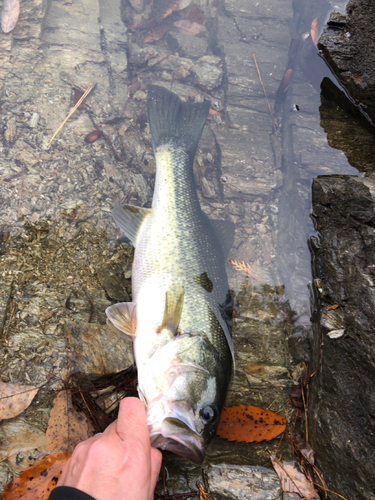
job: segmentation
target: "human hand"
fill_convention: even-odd
[[[57,486],[67,486],[76,488],[99,500],[152,500],[155,487],[161,465],[162,456],[160,451],[151,447],[148,431],[145,405],[138,398],[128,397],[121,400],[118,419],[109,426],[102,435],[97,435],[79,444],[76,448],[63,470]]]

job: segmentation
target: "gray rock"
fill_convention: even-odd
[[[223,77],[223,73],[222,62],[220,58],[216,56],[202,56],[190,69],[191,73],[193,73],[198,84],[202,85],[202,86],[208,90],[212,90],[220,85]]]
[[[337,78],[363,112],[368,115],[369,119],[373,122],[375,121],[375,106],[374,101],[375,83],[375,54],[373,41],[375,36],[375,7],[372,0],[350,0],[347,6],[347,15],[341,15],[334,11],[328,23],[329,27],[324,32],[319,40],[318,47],[322,52],[324,58]]]
[[[258,467],[242,465],[218,464],[213,466],[206,472],[206,476],[209,486],[209,490],[215,500],[272,500],[282,498],[282,489],[276,473],[264,467]]]
[[[323,333],[332,328],[345,328],[345,335],[337,338],[324,337],[323,358],[321,368],[310,384],[309,418],[310,426],[309,432],[311,444],[314,450],[318,469],[324,472],[324,479],[331,489],[349,499],[368,500],[374,498],[375,435],[374,430],[375,399],[373,382],[375,375],[375,342],[374,338],[375,304],[374,294],[375,232],[374,228],[375,216],[375,180],[345,176],[328,176],[315,179],[313,183],[313,217],[321,237],[314,254],[314,277],[320,279],[319,288],[322,292],[320,298],[324,310],[320,322]],[[338,309],[327,312],[327,307],[333,304],[340,304]],[[316,351],[316,366],[319,355]],[[337,463],[341,469],[338,474]]]
[[[73,358],[79,371],[89,376],[100,376],[104,374],[115,373],[129,368],[133,363],[132,344],[121,332],[117,332],[106,326],[84,323],[77,324],[69,321],[65,326],[64,332],[67,336],[71,347],[73,351]]]

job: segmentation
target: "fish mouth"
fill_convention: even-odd
[[[170,405],[162,405],[168,410],[164,414],[164,418],[154,419],[150,423],[150,413],[148,410],[148,423],[151,445],[162,450],[167,450],[192,461],[197,464],[203,463],[205,452],[205,444],[204,439],[197,431],[196,424],[192,416],[192,411],[180,411],[187,410],[186,403],[181,404],[177,404]]]

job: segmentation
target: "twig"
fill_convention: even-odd
[[[14,312],[16,304],[16,302],[13,306],[8,323],[7,327],[4,337],[5,340],[7,338],[10,327],[11,322]]]
[[[158,60],[152,64],[147,66],[147,67],[141,69],[139,72],[143,72],[150,69],[159,64],[165,60],[180,49],[182,47],[180,46],[179,46],[171,52],[169,53],[159,60]]]
[[[12,187],[16,187],[15,185],[9,182],[2,180],[0,180],[0,182],[8,185]]]
[[[317,367],[315,371],[310,375],[310,379],[314,377],[315,375],[319,370],[322,364],[323,354],[323,345],[322,334],[320,326],[318,326],[319,332],[319,337],[320,353],[319,362]]]
[[[301,391],[302,398],[304,407],[305,417],[305,438],[307,442],[309,441],[308,436],[308,424],[307,407],[304,392],[305,387],[306,387],[306,391],[308,391],[308,386],[302,386]]]
[[[258,65],[256,58],[255,53],[253,53],[253,56],[257,71],[260,82],[263,89],[268,106],[270,114],[272,119],[273,125],[274,130],[276,135],[278,135],[277,132],[275,121],[270,104],[268,98],[265,88],[263,83]]]
[[[197,481],[196,484],[197,488],[198,486],[199,494],[199,500],[210,500],[210,495],[207,493],[205,491],[202,484],[201,483]]]
[[[313,483],[314,485],[325,490],[325,492],[328,492],[333,494],[343,499],[343,500],[347,500],[347,498],[325,487],[314,482]]]
[[[19,196],[18,213],[17,217],[18,219],[20,218],[21,210],[22,195],[23,191],[24,179],[24,164],[22,167],[22,172],[21,183]]]
[[[94,87],[90,86],[85,92],[75,105],[71,110],[65,119],[55,132],[49,142],[48,145],[50,145],[57,134],[61,129],[67,121],[77,109],[81,104],[87,96],[92,89]]]

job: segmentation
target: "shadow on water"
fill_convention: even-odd
[[[289,394],[308,367],[313,372],[311,346],[315,340],[310,319],[314,309],[309,238],[316,232],[310,219],[312,179],[319,175],[372,173],[374,159],[373,130],[363,121],[319,55],[315,44],[332,8],[327,1],[309,2],[304,0],[252,3],[242,0],[181,2],[169,16],[149,1],[123,0],[120,5],[113,0],[93,4],[88,0],[62,3],[52,0],[44,7],[35,0],[25,0],[34,10],[24,12],[13,34],[0,36],[3,62],[0,77],[2,144],[0,148],[1,244],[0,324],[2,328],[0,372],[1,381],[41,385],[49,381],[27,413],[0,425],[4,454],[19,430],[45,432],[52,397],[74,369],[96,377],[100,372],[93,362],[105,352],[121,351],[119,338],[111,338],[106,346],[105,308],[112,303],[130,300],[132,247],[116,242],[120,236],[110,218],[110,209],[121,202],[149,207],[152,198],[155,168],[144,105],[149,83],[161,85],[192,101],[211,100],[211,110],[193,168],[202,209],[213,219],[229,219],[236,224],[235,240],[229,259],[250,264],[251,276],[227,263],[228,278],[238,306],[233,332],[237,363],[228,397],[227,404],[251,404],[290,414]],[[224,462],[240,465],[270,466],[269,453],[282,448],[285,458],[292,456],[286,441],[254,444],[232,443],[216,439],[209,448],[204,472],[178,458],[166,455],[167,489],[179,494],[195,488],[195,480],[208,481],[215,493],[223,495],[210,467]],[[95,84],[83,109],[76,112],[49,148],[48,141],[71,108],[71,98],[79,86],[76,73],[82,76],[84,85]],[[79,334],[98,339],[99,351],[92,350],[91,361],[79,364],[73,352],[87,349]],[[106,135],[92,144],[82,141],[98,125]],[[14,472],[11,464],[0,463],[0,478],[3,485]],[[132,362],[127,353],[109,368],[115,372],[126,368]],[[259,74],[271,104],[269,110]]]

